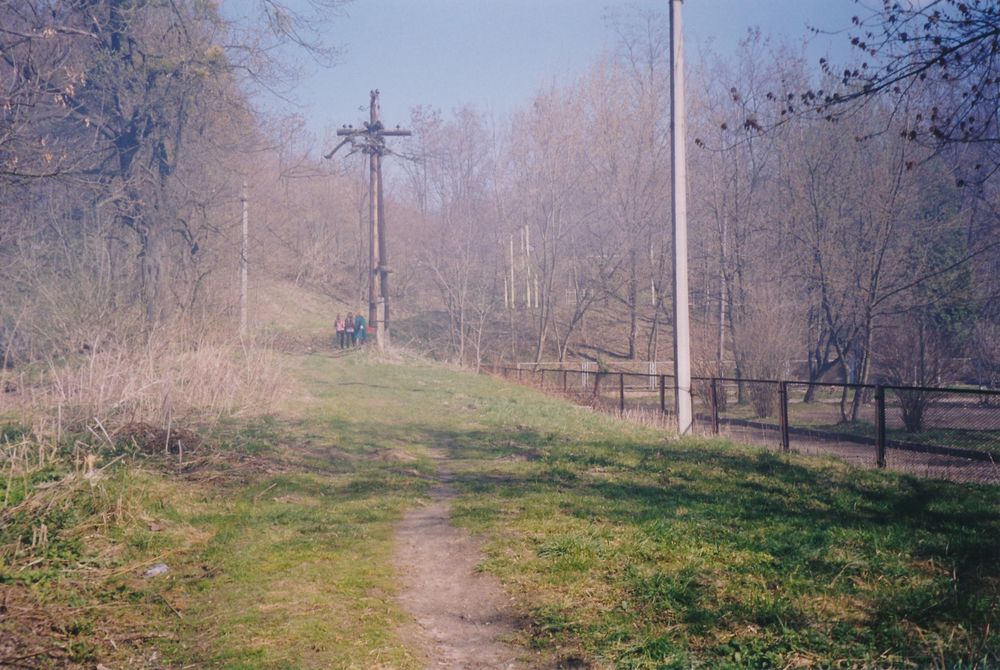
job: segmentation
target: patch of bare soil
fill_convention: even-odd
[[[174,472],[190,481],[218,486],[246,486],[262,479],[287,472],[292,468],[270,454],[252,454],[230,451],[218,451],[205,453],[196,457],[179,462],[161,464],[165,470]]]
[[[476,569],[482,558],[479,540],[453,525],[450,520],[450,501],[455,496],[448,483],[450,475],[444,474],[432,493],[432,503],[409,512],[398,526],[394,562],[404,587],[398,601],[415,620],[401,632],[415,647],[423,650],[427,668],[476,669],[518,669],[536,667],[530,660],[530,651],[509,642],[518,628],[518,620],[511,602],[497,579]]]
[[[182,454],[195,452],[202,444],[202,438],[193,431],[178,427],[168,428],[157,427],[143,422],[133,422],[125,425],[113,432],[112,437],[121,444],[131,444],[138,452],[146,454]]]
[[[79,667],[69,659],[69,636],[61,634],[55,613],[39,605],[25,588],[12,585],[2,585],[0,589],[0,668],[23,668],[52,667],[59,663],[62,667]]]

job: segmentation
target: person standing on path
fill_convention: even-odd
[[[335,325],[338,348],[343,349],[345,345],[346,322],[342,317],[340,313],[338,313],[335,321]]]
[[[367,337],[367,325],[365,317],[360,312],[355,319],[355,336],[359,345],[364,345]]]
[[[354,314],[348,311],[345,323],[345,346],[350,347],[355,344],[355,327]]]

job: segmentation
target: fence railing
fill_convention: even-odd
[[[927,387],[696,376],[692,378],[695,432],[704,435],[723,435],[731,439],[762,444],[781,451],[834,456],[862,465],[902,470],[914,474],[965,481],[1000,483],[1000,390]],[[571,397],[574,401],[637,421],[676,430],[672,375],[619,371],[601,371],[591,364],[578,369],[532,366],[486,368],[491,372]]]

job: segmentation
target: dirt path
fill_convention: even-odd
[[[394,562],[403,585],[399,603],[415,620],[402,634],[423,650],[427,668],[478,669],[519,669],[531,667],[524,659],[529,655],[526,650],[506,642],[516,630],[516,619],[510,602],[497,579],[475,570],[482,559],[478,540],[450,523],[450,505],[455,493],[450,485],[451,475],[445,470],[432,492],[432,503],[409,511],[398,526]]]

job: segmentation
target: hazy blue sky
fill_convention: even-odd
[[[331,69],[312,68],[292,93],[297,103],[291,109],[304,116],[310,129],[321,138],[325,130],[364,119],[370,88],[381,89],[383,118],[387,124],[405,123],[413,106],[426,105],[448,111],[467,103],[502,116],[524,104],[539,87],[570,79],[583,72],[602,52],[613,47],[615,36],[604,20],[609,9],[626,5],[605,0],[355,0],[330,24],[329,39],[343,50],[339,64]],[[830,31],[845,31],[859,6],[850,0],[687,0],[684,4],[685,37],[689,58],[709,42],[721,53],[731,52],[749,27],[758,26],[766,34],[794,42],[809,37],[810,58],[850,56],[845,34],[811,37],[807,25]],[[629,5],[667,10],[668,0],[637,0]]]

